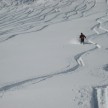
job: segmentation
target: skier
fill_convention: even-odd
[[[79,38],[80,38],[81,43],[85,44],[84,43],[84,39],[87,37],[82,33],[81,33]]]

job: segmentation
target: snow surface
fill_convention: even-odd
[[[0,108],[108,108],[108,4],[107,0],[0,0]],[[84,45],[79,42],[79,36],[81,32],[85,34],[87,38]]]

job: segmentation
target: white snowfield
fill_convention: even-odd
[[[108,108],[108,1],[106,0],[0,0],[0,108]],[[79,36],[82,31],[86,36],[85,43],[81,44],[79,40]]]

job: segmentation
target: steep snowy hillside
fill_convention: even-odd
[[[107,0],[0,0],[0,108],[65,108],[108,108],[108,41],[108,4]],[[81,32],[86,35],[85,44],[81,44],[79,40],[79,36]]]

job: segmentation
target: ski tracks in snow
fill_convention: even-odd
[[[45,25],[46,26],[49,26],[47,25],[51,24],[64,21],[71,20],[71,19],[83,17],[84,12],[85,13],[95,6],[95,2],[91,1],[92,2],[85,1],[87,0],[82,0],[81,2],[77,2],[77,3],[77,4],[73,9],[72,6],[76,3],[75,1],[68,0],[68,1],[62,3],[62,1],[59,3],[54,2],[54,4],[52,4],[48,5],[47,3],[38,5],[37,6],[32,8],[28,5],[24,7],[22,5],[23,9],[21,10],[17,7],[12,6],[11,8],[7,7],[6,8],[4,12],[4,13],[1,14],[0,21],[0,25],[2,29],[2,31],[0,34],[1,36],[0,41],[8,40],[9,39],[19,34],[26,32],[33,32],[34,27],[36,32],[36,30],[38,31],[43,29]],[[78,53],[80,54],[75,55],[74,59],[76,60],[77,64],[73,67],[70,65],[61,71],[50,74],[45,75],[41,76],[38,76],[34,78],[26,79],[22,81],[17,82],[8,84],[1,87],[0,88],[0,92],[4,92],[14,88],[18,88],[18,87],[34,83],[39,83],[39,82],[55,76],[72,72],[81,67],[85,66],[85,64],[82,58],[83,55],[87,53],[101,47],[98,44],[94,43],[91,41],[89,41],[90,43],[95,45],[95,48],[88,50],[84,52]],[[11,27],[11,29],[8,29],[8,27]],[[67,11],[69,10],[69,7],[71,11]],[[63,11],[64,9],[65,11],[65,12]],[[9,12],[8,13],[8,14],[5,13]],[[11,16],[12,14],[13,16],[13,17]],[[41,26],[38,25],[41,24]],[[13,27],[16,26],[16,28]],[[8,11],[6,10],[9,9]],[[16,33],[18,34],[13,34]],[[14,21],[13,19],[14,17]],[[59,22],[58,20],[59,18]],[[12,29],[12,33],[11,31]],[[53,6],[50,6],[51,5]]]
[[[92,95],[91,98],[90,102],[91,104],[91,108],[108,108],[108,85],[103,86],[93,87]],[[93,28],[91,28],[96,34],[95,33],[96,37],[98,37],[98,35],[104,34],[108,32],[108,25],[107,27],[108,20],[108,16],[106,12],[106,15],[102,17],[96,19],[97,23]],[[85,51],[87,52],[84,52],[80,54],[79,55],[81,56],[76,58],[78,59],[76,59],[80,66],[81,65],[84,63],[82,58],[81,57],[82,56],[89,51]],[[98,44],[93,42],[94,41],[89,40],[90,43],[96,46],[95,47],[94,49],[91,49],[92,51],[98,49],[102,47]],[[95,36],[93,35],[91,36],[89,37],[91,38]]]
[[[93,87],[92,96],[90,101],[91,105],[91,108],[108,108],[108,85],[103,86]],[[92,30],[94,30],[96,34],[96,37],[98,37],[98,35],[103,34],[108,32],[108,27],[105,26],[104,28],[104,24],[108,22],[108,15],[107,15],[105,16],[104,16],[100,18],[96,19],[96,20],[98,24],[93,27]],[[81,53],[77,55],[75,60],[77,61],[80,66],[84,66],[84,62],[83,61],[82,56],[85,56],[83,55],[87,53],[87,52],[95,50],[100,48],[102,47],[98,44],[93,42],[94,41],[88,40],[88,42],[96,46],[95,47],[95,48],[92,49]],[[95,36],[93,36],[93,35],[89,37],[91,38]]]
[[[55,3],[52,7],[44,5],[44,7],[42,4],[39,6],[38,7],[33,9],[33,8],[26,7],[24,10],[19,10],[17,15],[15,14],[18,8],[16,9],[15,7],[9,8],[9,11],[5,10],[5,13],[4,13],[0,14],[1,15],[0,20],[0,25],[2,28],[2,32],[0,32],[1,37],[0,40],[1,41],[7,40],[17,35],[25,32],[29,32],[34,31],[34,27],[35,29],[35,31],[41,30],[45,27],[43,26],[47,26],[50,24],[56,23],[58,22],[65,21],[83,16],[83,13],[90,9],[94,6],[93,2],[88,2],[88,5],[85,1],[87,0],[84,0],[80,5],[80,3],[74,8],[70,10],[72,11],[67,11],[64,13],[59,11],[66,8],[62,8],[65,7],[67,7],[66,6],[71,8],[72,1],[68,0],[69,1],[62,4]],[[18,88],[26,85],[38,83],[47,79],[55,76],[64,74],[68,73],[73,72],[80,67],[86,66],[82,58],[83,55],[87,53],[95,50],[101,48],[101,46],[100,45],[89,40],[89,43],[93,44],[95,47],[92,49],[88,50],[84,52],[78,53],[80,54],[75,55],[74,59],[76,60],[77,64],[73,67],[70,65],[67,67],[62,71],[56,72],[54,73],[41,76],[38,76],[34,78],[25,79],[25,80],[8,84],[1,87],[0,88],[0,92],[1,98],[5,92],[12,89],[18,89]],[[108,87],[96,87],[93,91],[93,107],[96,108],[108,108],[108,103],[107,105],[108,97]],[[92,30],[94,30],[97,35],[103,33],[108,32],[108,29],[104,27],[103,28],[103,23],[107,22],[107,16],[106,16],[102,18],[99,18],[96,20],[98,24],[93,27]],[[15,20],[13,20],[12,16],[10,16],[12,14],[16,16],[14,16]],[[4,23],[3,24],[2,19],[4,19]],[[22,24],[21,25],[17,25],[18,23]],[[41,26],[39,26],[39,23],[41,23]],[[16,25],[18,26],[15,28],[14,28]],[[18,32],[15,35],[14,33]],[[59,21],[57,20],[59,17]],[[11,29],[9,28],[7,27],[11,27]],[[38,11],[35,10],[38,9]],[[10,13],[6,14],[8,12]],[[5,21],[9,20],[8,21],[8,22]],[[40,9],[38,8],[39,7],[40,7]],[[14,21],[13,23],[11,22]],[[31,19],[32,17],[32,21]],[[36,26],[37,24],[37,28]],[[23,29],[20,29],[21,28]]]
[[[64,69],[63,70],[63,71],[56,72],[54,73],[41,76],[33,78],[28,79],[21,81],[13,83],[8,84],[1,87],[0,86],[0,90],[1,94],[4,94],[6,91],[17,88],[17,89],[21,87],[26,85],[38,83],[47,79],[55,76],[69,73],[73,72],[81,66],[85,66],[85,65],[81,56],[87,53],[88,52],[92,51],[98,48],[97,45],[95,48],[91,49],[76,55],[74,58],[76,60],[77,64],[73,67],[70,65],[68,65],[70,66]]]
[[[0,6],[0,29],[1,27],[0,36],[0,42],[10,39],[17,35],[24,33],[34,32],[39,31],[51,24],[52,24],[65,21],[70,20],[77,18],[83,17],[83,14],[90,10],[95,6],[95,2],[94,1],[82,0],[81,1],[75,0],[58,1],[60,0],[56,1],[48,2],[50,1],[44,1],[44,3],[37,3],[38,1],[37,2],[32,4],[31,2],[29,3],[22,3],[21,1],[21,5],[19,1],[17,4],[17,0],[14,4],[14,1],[10,1],[13,3],[9,3],[4,1],[0,1],[1,5]],[[34,83],[38,83],[41,81],[45,80],[54,76],[67,73],[72,72],[79,68],[80,66],[84,66],[85,65],[81,56],[85,54],[88,51],[81,53],[76,55],[74,58],[76,61],[77,62],[75,66],[73,68],[71,65],[68,67],[67,67],[61,71],[46,75],[40,76],[38,76],[34,78],[25,79],[25,80],[8,84],[1,87],[0,88],[0,92],[4,92],[9,90],[13,88],[15,88],[28,84]]]
[[[23,33],[27,33],[39,31],[43,29],[49,25],[56,23],[58,23],[70,20],[77,18],[83,17],[83,14],[88,11],[92,9],[95,5],[95,2],[91,0],[92,1],[84,0],[51,0],[53,1],[47,0],[49,1],[43,0],[43,2],[39,2],[38,0],[34,2],[32,1],[34,0],[29,1],[25,1],[23,4],[23,0],[21,1],[15,0],[8,2],[7,2],[4,0],[2,1],[0,1],[0,38],[0,42],[7,40],[15,36]]]
[[[93,94],[92,97],[93,95],[92,100],[93,104],[92,108],[108,108],[108,85],[104,85],[106,86],[102,86],[94,87],[93,90]],[[94,30],[96,32],[97,36],[101,34],[107,33],[108,31],[108,26],[104,26],[107,25],[108,21],[108,16],[106,12],[106,15],[100,18],[96,19],[96,20],[98,24],[93,27],[92,30]],[[96,45],[99,49],[101,46],[97,44],[98,45]]]
[[[96,47],[92,49],[85,51],[76,55],[74,58],[76,61],[77,63],[73,68],[70,64],[67,68],[63,69],[63,71],[56,72],[54,73],[41,76],[40,76],[33,78],[28,79],[21,81],[13,83],[8,84],[1,87],[0,88],[0,93],[1,91],[4,95],[4,91],[5,92],[12,89],[17,88],[17,89],[21,87],[21,86],[25,86],[26,85],[38,83],[52,77],[59,75],[70,73],[74,71],[80,67],[85,66],[85,63],[83,61],[82,56],[87,53],[91,51],[93,51],[98,48],[100,48],[98,46],[100,45],[93,43],[92,44],[96,45]]]

